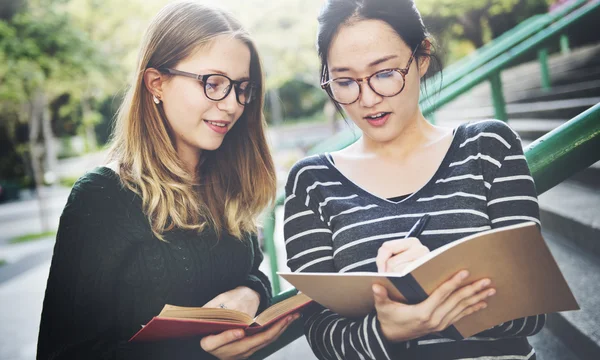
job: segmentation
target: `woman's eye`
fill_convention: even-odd
[[[386,79],[394,76],[394,71],[390,71],[392,70],[388,71],[385,71],[377,74],[377,78],[380,79]]]
[[[346,87],[351,86],[351,85],[353,81],[347,80],[345,81],[339,81],[337,82],[338,86],[342,87]]]

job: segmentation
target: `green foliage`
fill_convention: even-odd
[[[59,183],[60,185],[68,188],[72,188],[75,183],[78,179],[78,177],[62,177],[59,179]]]
[[[47,232],[28,234],[10,239],[9,242],[10,244],[14,244],[28,242],[56,236],[56,233],[53,231],[49,231]]]

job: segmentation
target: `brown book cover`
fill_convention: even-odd
[[[129,341],[155,341],[176,338],[181,338],[206,335],[219,333],[227,330],[240,328],[245,330],[248,335],[256,334],[280,319],[303,308],[313,301],[304,294],[300,293],[273,305],[254,318],[242,312],[228,309],[195,307],[182,307],[166,304],[162,311],[132,337]]]
[[[378,283],[384,286],[392,299],[409,304],[419,303],[424,300],[440,285],[461,270],[466,269],[471,273],[465,283],[470,283],[483,278],[491,278],[492,286],[497,290],[496,295],[486,300],[488,307],[462,319],[442,334],[455,339],[466,338],[507,321],[540,314],[580,309],[573,295],[535,223],[529,222],[478,233],[453,242],[437,249],[410,265],[401,273],[278,273],[286,280],[315,301],[339,314],[350,318],[363,316],[375,309],[371,284]]]

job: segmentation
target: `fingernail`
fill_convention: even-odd
[[[378,295],[379,290],[377,286],[373,285],[372,288],[373,293],[376,295]]]
[[[482,280],[481,287],[483,288],[489,286],[491,282],[490,280],[484,280],[483,282]]]
[[[238,338],[242,338],[244,336],[244,332],[242,331],[238,331],[235,333],[235,337]]]
[[[488,292],[488,296],[492,296],[495,295],[496,291],[493,289]]]
[[[487,308],[487,304],[485,303],[481,305],[481,309],[483,309]]]
[[[467,278],[469,274],[468,271],[462,271],[460,274],[460,279],[464,280],[465,279]]]

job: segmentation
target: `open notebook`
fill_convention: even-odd
[[[407,304],[415,304],[423,301],[441,284],[463,269],[469,270],[470,275],[465,284],[484,278],[490,278],[497,294],[487,299],[488,307],[462,319],[445,331],[442,335],[455,339],[465,338],[504,322],[519,318],[553,312],[579,309],[578,305],[535,223],[531,222],[481,232],[450,243],[433,251],[412,264],[400,273],[278,273],[286,280],[315,301],[337,313],[350,318],[363,316],[374,310],[372,284],[378,283],[386,287],[391,298]]]

